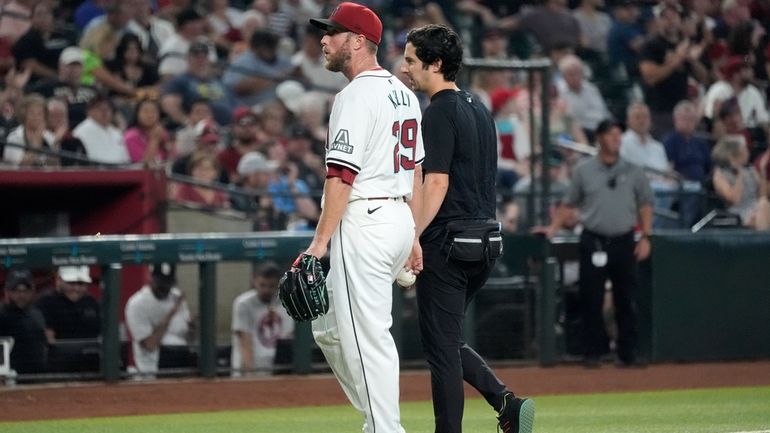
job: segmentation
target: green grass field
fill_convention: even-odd
[[[752,388],[729,388],[633,393],[615,393],[538,397],[535,430],[539,433],[724,433],[741,432],[770,433],[770,387]],[[349,406],[318,407],[125,417],[80,419],[53,421],[0,423],[0,432],[8,433],[261,433],[360,433],[361,422],[357,413]],[[432,410],[429,402],[402,403],[402,422],[408,433],[433,433]],[[466,405],[464,427],[465,433],[484,433],[497,431],[493,412],[482,400],[469,400]]]

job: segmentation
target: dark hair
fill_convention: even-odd
[[[279,40],[278,36],[273,33],[263,30],[256,30],[252,35],[250,41],[250,48],[255,49],[263,47],[271,49],[276,49],[278,44]]]
[[[595,131],[596,136],[602,135],[610,131],[611,129],[616,128],[623,130],[621,123],[615,120],[611,119],[605,119],[598,124]]]
[[[139,125],[138,115],[141,108],[145,103],[150,103],[156,106],[159,114],[159,122],[163,121],[162,120],[163,110],[158,100],[154,98],[142,98],[135,104],[134,109],[133,116],[129,127],[136,127],[141,129],[141,125]]]
[[[258,276],[263,278],[276,279],[281,278],[283,274],[281,270],[275,262],[271,261],[268,261],[256,264],[255,265],[253,274],[255,277]]]
[[[188,160],[187,167],[188,176],[192,176],[192,172],[195,167],[205,162],[210,162],[214,168],[218,171],[220,167],[219,163],[216,157],[213,156],[206,152],[198,151],[194,151],[191,155],[190,159]]]
[[[735,96],[733,96],[723,101],[719,108],[717,116],[721,121],[725,119],[733,114],[740,113],[740,106],[738,100]]]
[[[204,97],[198,97],[194,99],[189,103],[189,106],[185,107],[185,114],[191,114],[192,110],[195,105],[202,104],[207,105],[211,110],[211,103],[209,99]]]
[[[457,74],[461,68],[463,57],[463,46],[458,34],[446,26],[434,24],[430,24],[409,31],[406,40],[414,46],[416,55],[426,69],[437,61],[441,61],[440,71],[446,81],[455,81]]]
[[[189,22],[199,20],[203,20],[204,18],[196,9],[192,7],[188,7],[177,14],[176,19],[177,29],[182,27]]]
[[[755,25],[753,21],[747,21],[736,24],[731,30],[728,35],[728,42],[729,52],[733,55],[745,56],[751,54],[754,48],[752,42]]]
[[[144,53],[144,51],[140,40],[138,36],[130,32],[126,32],[120,39],[115,49],[115,61],[121,65],[125,64],[124,63],[124,57],[127,50],[131,43],[135,43],[139,50],[139,63],[141,63],[141,59]]]

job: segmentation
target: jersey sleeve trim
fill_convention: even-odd
[[[349,167],[342,166],[337,164],[330,164],[329,163],[326,178],[337,177],[341,179],[343,183],[352,186],[358,173],[353,172]]]
[[[361,168],[351,162],[340,159],[331,157],[327,157],[326,161],[327,167],[332,164],[334,164],[349,168],[356,174],[360,172]]]

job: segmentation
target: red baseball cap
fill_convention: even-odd
[[[331,14],[328,19],[309,19],[311,24],[325,31],[332,29],[364,35],[369,40],[376,44],[380,44],[382,32],[382,23],[376,14],[370,9],[362,5],[349,2],[344,2],[338,5]]]
[[[490,97],[492,109],[493,114],[497,113],[510,99],[515,97],[519,94],[519,89],[509,88],[505,87],[501,87],[496,89],[491,92]]]
[[[743,56],[738,56],[735,55],[728,57],[725,63],[722,67],[720,72],[721,72],[726,80],[731,80],[734,75],[741,70],[745,68],[749,68],[752,67],[748,64]]]
[[[251,117],[256,120],[258,116],[248,107],[242,106],[238,106],[240,107],[235,108],[232,114],[232,119],[233,123],[237,123],[242,119],[246,117]]]
[[[219,131],[218,127],[214,121],[209,119],[205,119],[198,122],[195,127],[196,137],[198,142],[205,143],[218,143],[220,139]]]

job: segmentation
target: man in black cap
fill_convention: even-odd
[[[13,337],[14,345],[10,356],[11,368],[20,374],[44,372],[46,368],[47,350],[45,331],[45,322],[42,314],[33,304],[35,289],[30,272],[25,269],[16,269],[10,271],[6,278],[5,287],[7,303],[0,306],[0,337]]]
[[[150,282],[129,298],[125,308],[126,324],[131,335],[135,372],[144,377],[152,378],[160,367],[183,367],[191,365],[191,355],[188,348],[188,341],[192,327],[192,318],[183,293],[176,286],[176,274],[175,265],[168,263],[158,263],[150,266],[151,270]]]

